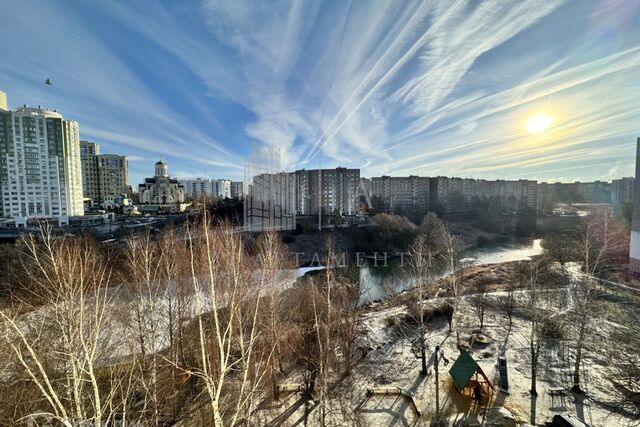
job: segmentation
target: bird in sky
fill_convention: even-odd
[[[48,85],[52,85],[52,83],[48,77],[45,81],[45,84]]]

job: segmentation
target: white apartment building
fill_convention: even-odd
[[[186,179],[180,180],[181,184],[185,187],[187,197],[192,199],[202,195],[221,198],[232,198],[232,184],[231,180],[225,179],[215,179],[197,178],[195,179]]]
[[[11,112],[3,104],[0,110],[0,217],[13,219],[16,226],[26,226],[29,218],[48,218],[57,220],[61,224],[67,224],[69,216],[78,216],[84,214],[79,138],[79,127],[77,122],[65,120],[59,112],[40,108],[21,107]]]
[[[217,179],[219,180],[214,180],[216,183],[216,187],[215,193],[218,197],[223,198],[230,198],[232,197],[231,192],[231,180],[227,179]]]
[[[193,199],[203,195],[208,196],[212,196],[215,192],[215,186],[214,182],[210,179],[195,178],[197,179],[186,179],[180,180],[181,184],[184,186],[186,194],[188,198]]]

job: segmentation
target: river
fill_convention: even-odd
[[[411,287],[412,280],[407,271],[401,264],[401,259],[388,260],[386,267],[381,263],[376,267],[370,263],[360,269],[360,285],[362,289],[360,303],[368,303]],[[541,239],[535,239],[526,243],[520,242],[497,244],[480,248],[474,248],[464,253],[463,258],[470,265],[485,265],[529,259],[533,256],[542,254]],[[433,274],[432,279],[445,276],[448,272],[442,271]]]

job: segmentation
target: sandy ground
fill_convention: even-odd
[[[447,367],[440,361],[439,374],[441,421],[444,425],[542,425],[556,414],[572,414],[590,426],[626,426],[630,421],[611,411],[619,397],[610,380],[615,374],[610,349],[625,358],[620,352],[633,351],[633,347],[625,350],[616,339],[630,332],[629,326],[619,323],[607,312],[607,320],[597,316],[590,319],[588,326],[589,331],[585,345],[582,381],[586,394],[571,393],[576,328],[568,288],[548,289],[543,296],[548,316],[557,316],[564,324],[563,338],[545,340],[540,354],[536,397],[529,393],[531,382],[531,364],[529,348],[530,324],[523,309],[515,311],[512,328],[498,301],[505,292],[494,292],[489,297],[490,306],[485,315],[485,323],[482,333],[485,343],[470,344],[471,354],[495,385],[495,390],[485,398],[482,406],[476,407],[469,396],[462,395],[454,386],[448,371],[459,355],[455,333],[448,333],[448,325],[445,318],[434,319],[429,324],[428,340],[430,352],[439,344],[449,362]],[[344,379],[336,378],[326,410],[325,425],[401,426],[430,425],[435,419],[435,374],[432,357],[429,361],[429,373],[425,376],[420,374],[420,359],[412,342],[416,336],[404,328],[397,328],[390,319],[403,315],[404,306],[392,306],[367,312],[361,321],[365,335],[362,344],[371,350],[358,362],[351,377]],[[309,401],[298,393],[289,393],[269,409],[257,411],[255,425],[287,426],[300,425],[319,425],[320,412],[318,401]],[[462,299],[458,316],[461,343],[471,343],[479,324],[471,295]],[[508,394],[498,390],[497,358],[501,355],[507,358],[509,387]],[[413,397],[415,408],[410,399],[401,395],[367,396],[366,389],[375,386],[397,387]],[[528,296],[525,291],[519,291],[519,306],[524,306]],[[564,389],[564,396],[551,396],[550,388]],[[295,382],[298,378],[292,377],[288,381]],[[625,290],[614,289],[616,294]]]

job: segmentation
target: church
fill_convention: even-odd
[[[155,163],[155,176],[150,178],[145,178],[145,182],[139,185],[138,190],[140,203],[148,205],[175,205],[184,203],[185,197],[185,187],[175,178],[170,178],[168,174],[168,166],[167,162],[161,160]]]

